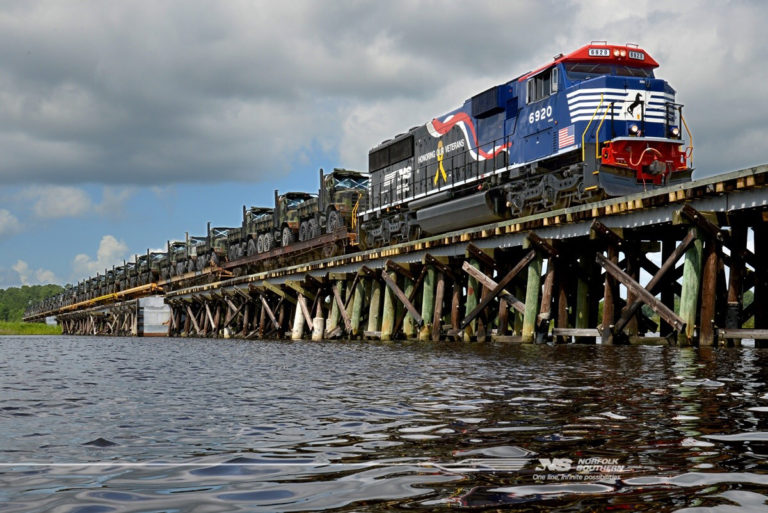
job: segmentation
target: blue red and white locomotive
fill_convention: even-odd
[[[692,170],[692,146],[680,105],[675,102],[675,91],[665,80],[654,77],[658,63],[645,51],[635,45],[616,45],[594,42],[538,68],[468,99],[459,108],[378,145],[369,152],[370,179],[367,206],[359,215],[362,243],[369,247],[484,223],[650,189],[690,179]]]

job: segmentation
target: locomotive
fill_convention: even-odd
[[[655,188],[692,179],[692,138],[682,113],[683,106],[675,102],[675,91],[666,81],[653,75],[658,64],[646,51],[634,44],[614,45],[599,40],[566,55],[560,54],[550,63],[467,99],[460,107],[382,143],[369,150],[369,196],[367,209],[359,213],[360,241],[366,247],[379,246],[472,226]],[[688,134],[689,147],[682,138],[683,126]]]

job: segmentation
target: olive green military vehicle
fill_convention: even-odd
[[[257,252],[262,253],[266,252],[277,246],[285,247],[291,244],[297,238],[300,222],[298,210],[301,203],[312,198],[311,194],[303,192],[291,192],[280,195],[275,189],[275,207],[271,216],[261,215],[256,223],[257,231]]]
[[[349,231],[354,231],[353,214],[356,206],[367,189],[368,177],[360,172],[337,168],[332,173],[326,174],[320,168],[320,187],[317,195],[302,202],[298,209],[299,220],[298,241],[305,241],[313,239],[325,233],[332,233],[345,225]]]
[[[273,213],[273,208],[252,206],[248,210],[243,204],[243,218],[241,227],[232,229],[228,233],[229,244],[228,257],[228,261],[233,261],[246,256],[251,256],[257,253],[257,242],[259,233],[257,227],[260,219],[267,219],[272,217]]]
[[[321,168],[320,173],[320,186],[317,194],[301,192],[291,192],[280,195],[275,189],[275,205],[271,217],[263,212],[255,222],[257,234],[256,239],[256,253],[264,253],[279,245],[285,247],[296,241],[308,241],[326,233],[332,233],[345,225],[349,231],[354,231],[354,213],[360,200],[367,188],[368,176],[360,172],[337,168],[327,176]]]

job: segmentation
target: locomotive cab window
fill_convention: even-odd
[[[558,91],[558,68],[550,68],[529,79],[527,83],[527,104],[533,103],[548,97]]]

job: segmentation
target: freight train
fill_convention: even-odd
[[[167,244],[167,253],[151,253],[83,282],[37,308],[73,303],[179,276],[230,263],[244,262],[239,271],[254,270],[254,261],[267,262],[278,247],[290,253],[291,245],[301,243],[303,250],[320,237],[346,227],[352,248],[367,249],[501,220],[655,188],[691,179],[693,140],[672,86],[653,74],[659,63],[637,44],[614,45],[603,41],[590,43],[569,54],[556,56],[551,62],[467,99],[460,107],[379,144],[368,152],[368,175],[338,168],[326,176],[321,170],[318,194],[295,192],[276,194],[274,207],[244,207],[241,227],[208,227],[207,234]],[[318,254],[302,251],[302,255],[314,258]]]

